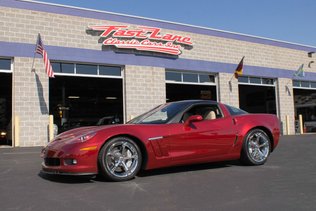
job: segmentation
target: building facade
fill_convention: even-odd
[[[274,113],[281,119],[283,134],[295,134],[297,115],[302,114],[306,132],[313,132],[316,113],[316,64],[314,64],[316,47],[302,45],[212,29],[139,17],[65,6],[29,1],[1,0],[0,8],[0,127],[6,134],[6,144],[14,146],[44,146],[49,140],[49,118],[51,114],[59,132],[80,126],[99,124],[123,123],[147,110],[167,101],[187,99],[212,99],[238,107],[250,112]],[[55,73],[55,78],[48,78],[42,58],[34,53],[38,33],[40,33]],[[244,74],[237,79],[233,76],[235,68],[244,55]],[[305,76],[294,75],[303,63]]]

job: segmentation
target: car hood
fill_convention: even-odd
[[[54,138],[54,141],[64,141],[76,139],[76,138],[86,134],[97,132],[101,130],[103,130],[107,128],[117,127],[119,125],[108,125],[104,126],[95,126],[83,127],[77,128],[64,132],[60,134]]]

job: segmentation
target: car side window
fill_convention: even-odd
[[[235,107],[227,105],[225,105],[229,112],[232,116],[237,115],[247,114],[247,112]]]
[[[185,122],[190,116],[194,115],[198,115],[202,116],[204,120],[211,120],[221,118],[223,117],[222,113],[218,106],[215,104],[213,105],[197,105],[191,108],[183,114],[181,121],[181,122]]]

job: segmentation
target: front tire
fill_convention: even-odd
[[[139,171],[141,167],[142,161],[142,155],[140,149],[136,143],[131,139],[127,137],[116,137],[109,140],[105,144],[101,149],[98,157],[98,161],[100,169],[100,173],[105,177],[113,181],[124,181],[129,180],[135,177],[135,176]]]
[[[271,141],[269,137],[263,130],[259,129],[254,129],[250,131],[249,131],[246,136],[244,140],[241,155],[241,162],[246,165],[261,165],[265,163],[266,162],[271,151]]]

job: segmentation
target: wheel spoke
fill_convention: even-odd
[[[139,157],[137,156],[139,155],[135,154],[130,156],[126,156],[125,155],[124,160],[129,160],[136,159]]]
[[[260,134],[256,133],[258,134],[255,134],[256,138],[255,139],[255,143],[258,144],[259,144],[260,138]]]
[[[125,162],[121,162],[122,166],[124,170],[124,171],[128,173],[129,172],[129,168],[127,166]]]
[[[263,159],[265,156],[264,155],[260,150],[259,148],[258,151],[257,149],[259,159]]]
[[[114,173],[117,168],[120,164],[120,162],[116,162],[114,166],[111,170],[112,173]]]
[[[265,142],[257,147],[261,148],[265,146],[268,146],[268,144],[269,143]]]
[[[127,151],[126,149],[126,145],[124,142],[122,145],[121,154],[125,156]]]

